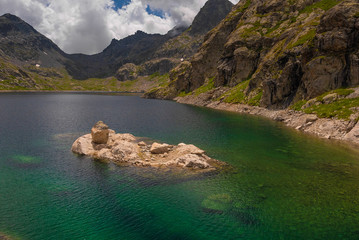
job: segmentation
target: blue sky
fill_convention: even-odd
[[[166,15],[165,14],[163,10],[159,9],[151,8],[151,6],[147,4],[146,10],[147,12],[148,13],[152,15],[158,16],[162,18]],[[131,2],[131,0],[114,0],[115,7],[115,11],[116,10],[123,8],[125,6],[129,5]]]
[[[116,8],[116,9],[120,9],[124,6],[128,5],[131,1],[132,0],[114,0],[114,1]]]

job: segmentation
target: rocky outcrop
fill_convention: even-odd
[[[120,165],[129,165],[145,167],[165,168],[173,167],[183,169],[188,169],[200,171],[211,171],[215,170],[220,166],[224,164],[207,156],[204,151],[193,145],[189,145],[182,143],[175,146],[167,144],[154,143],[148,144],[130,134],[117,134],[100,121],[92,129],[92,133],[95,132],[97,134],[88,134],[79,138],[73,143],[72,150],[74,153],[87,156],[104,161],[113,162]],[[108,137],[106,143],[104,136]]]
[[[135,80],[138,76],[137,72],[138,70],[137,66],[135,64],[131,63],[128,63],[119,68],[119,69],[116,73],[115,77],[120,81]]]
[[[274,109],[284,109],[302,99],[308,100],[331,90],[343,87],[353,87],[358,85],[359,67],[358,61],[359,41],[359,3],[355,0],[322,1],[320,0],[302,1],[274,0],[270,1],[252,0],[243,0],[238,3],[227,17],[215,28],[209,32],[199,50],[193,57],[187,70],[180,73],[187,76],[185,80],[179,78],[171,79],[174,83],[169,86],[171,95],[178,95],[184,91],[188,93],[193,91],[208,83],[209,79],[214,79],[214,87],[236,87],[243,82],[247,82],[243,98],[237,101],[248,104],[252,96],[260,92],[258,104],[263,107]],[[158,95],[169,91],[161,90]]]

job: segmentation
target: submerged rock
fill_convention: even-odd
[[[118,134],[113,130],[109,129],[107,125],[102,122],[98,122],[92,129],[92,134],[85,135],[77,139],[72,146],[72,151],[77,154],[84,155],[97,159],[118,164],[133,165],[135,166],[164,168],[172,167],[184,169],[191,169],[199,171],[210,171],[215,170],[220,166],[225,164],[218,161],[207,156],[204,151],[193,145],[189,145],[182,143],[175,146],[167,144],[154,143],[150,145],[130,134]]]
[[[8,236],[0,232],[0,240],[10,240],[13,239]]]
[[[215,195],[209,196],[209,197],[202,201],[202,207],[207,211],[213,212],[222,213],[228,210],[232,207],[232,199],[230,195],[228,194],[217,194]]]

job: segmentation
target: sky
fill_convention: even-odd
[[[158,33],[165,34],[175,26],[183,25],[189,26],[200,9],[204,5],[207,0],[0,0],[0,15],[7,13],[13,14],[21,18],[58,45],[63,50],[68,53],[79,53],[92,54],[100,52],[107,47],[113,38],[120,39],[132,34],[139,30],[149,33]],[[233,3],[237,3],[240,0],[229,0]]]

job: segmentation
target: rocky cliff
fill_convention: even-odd
[[[151,97],[171,99],[179,95],[199,94],[213,89],[214,100],[219,100],[224,102],[241,103],[279,109],[288,107],[301,100],[308,100],[335,89],[355,86],[359,85],[359,3],[355,0],[300,0],[296,1],[286,0],[242,0],[235,6],[230,14],[214,29],[207,34],[204,42],[190,62],[185,62],[171,72],[171,81],[167,86],[147,92],[147,97]]]
[[[181,59],[188,60],[197,52],[204,39],[205,34],[219,24],[227,15],[231,11],[233,4],[227,0],[208,0],[196,16],[190,27],[176,27],[164,36],[164,41],[155,41],[156,45],[150,46],[146,46],[146,56],[141,56],[133,58],[127,56],[125,63],[135,64],[137,71],[127,69],[128,65],[121,64],[121,67],[117,73],[116,76],[120,81],[133,80],[133,76],[126,79],[127,75],[122,73],[129,71],[135,73],[134,75],[139,76],[150,75],[156,73],[164,74],[168,72],[179,64]],[[135,49],[136,54],[143,52]]]

